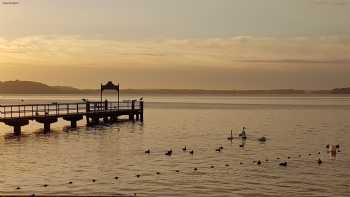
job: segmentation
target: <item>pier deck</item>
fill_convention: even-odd
[[[98,124],[102,118],[104,122],[113,122],[117,120],[119,116],[123,116],[124,115],[129,116],[129,120],[139,120],[143,123],[143,101],[131,100],[116,102],[103,101],[105,102],[92,102],[64,103],[36,104],[10,105],[0,105],[0,121],[10,126],[14,127],[14,132],[17,136],[21,134],[21,126],[28,125],[30,120],[34,120],[40,123],[44,124],[44,132],[49,132],[51,123],[57,122],[58,118],[62,118],[67,121],[71,121],[71,127],[76,127],[77,121],[81,120],[85,117],[88,125]]]

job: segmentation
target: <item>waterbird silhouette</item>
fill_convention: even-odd
[[[70,181],[69,180],[68,184],[72,184],[74,182]]]
[[[291,157],[289,156],[286,158],[291,159]]]
[[[258,141],[262,142],[266,142],[267,138],[263,136],[263,137],[258,138]]]
[[[318,162],[319,165],[322,164],[322,161],[319,157]]]
[[[44,184],[43,187],[48,187],[48,184]]]
[[[172,149],[171,149],[165,153],[165,155],[170,156],[172,155]]]
[[[222,149],[218,148],[217,147],[216,152],[221,152],[221,150]]]
[[[149,149],[145,151],[145,154],[150,154],[150,149]]]
[[[211,164],[210,168],[214,168],[213,164],[212,166]]]
[[[139,177],[142,175],[138,174],[136,176],[137,178],[141,178]]]
[[[198,169],[199,168],[194,168],[194,171],[197,171]]]
[[[169,150],[167,150],[169,151],[165,153],[165,155],[170,156],[173,154],[173,150],[171,149]]]
[[[283,166],[287,166],[287,162],[282,162],[278,165]]]
[[[329,149],[330,145],[328,144],[327,143],[326,148]]]
[[[244,126],[241,133],[239,133],[239,137],[243,138],[241,139],[246,139],[247,138],[245,130],[246,130],[246,126],[245,128]]]
[[[18,187],[16,189],[18,190],[22,188]]]
[[[262,163],[259,159],[257,162],[257,165],[261,165]]]
[[[189,152],[192,156],[194,154],[194,150],[192,150]]]
[[[120,178],[117,176],[115,176],[114,179],[116,179],[116,180]]]
[[[222,150],[224,149],[223,146],[218,147]]]
[[[160,172],[156,172],[157,175],[160,175]]]
[[[179,173],[180,171],[179,170],[175,170],[175,172]]]
[[[229,167],[229,164],[225,164],[226,167]]]
[[[186,151],[187,149],[186,145],[185,147],[182,148],[183,151]]]
[[[96,180],[94,179],[92,179],[92,182],[96,182]]]

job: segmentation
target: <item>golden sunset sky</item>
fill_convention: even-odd
[[[53,1],[35,0],[19,0],[17,4],[6,4],[4,0],[0,6],[0,80],[30,80],[43,82],[52,85],[69,85],[81,88],[96,88],[102,82],[110,80],[119,82],[123,88],[169,88],[232,89],[271,89],[278,88],[323,89],[350,86],[350,0],[68,0]]]

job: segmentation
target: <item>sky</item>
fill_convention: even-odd
[[[225,89],[279,89],[284,88],[307,89],[327,89],[339,87],[350,87],[350,4],[350,0],[175,0],[63,0],[57,1],[35,0],[26,0],[8,1],[0,0],[0,80],[27,80],[38,81],[53,85],[66,85],[82,88],[98,88],[99,84],[111,80],[120,83],[122,88],[134,88]]]

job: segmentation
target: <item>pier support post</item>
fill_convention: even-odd
[[[71,128],[76,128],[77,126],[77,121],[73,120],[71,122]]]
[[[29,124],[29,120],[25,119],[17,118],[13,119],[5,120],[4,122],[5,124],[13,127],[14,129],[14,135],[21,135],[21,127]]]
[[[90,126],[89,125],[91,124],[90,119],[90,117],[88,116],[86,116],[86,125]]]
[[[118,119],[118,117],[116,116],[111,116],[110,118],[110,122],[112,122],[112,123],[117,121]]]
[[[108,123],[109,122],[109,118],[107,116],[103,117],[103,119],[104,123]]]
[[[77,121],[82,120],[83,118],[83,116],[81,115],[71,115],[63,117],[64,120],[69,121],[70,121],[71,128],[76,128],[77,126]]]
[[[14,127],[14,135],[19,136],[21,133],[21,126],[17,125],[15,126]]]
[[[46,116],[48,117],[39,117],[35,119],[38,122],[44,124],[44,131],[45,133],[50,131],[50,126],[53,122],[54,123],[58,121],[58,118],[56,117],[52,117]]]
[[[99,124],[99,117],[92,117],[92,124],[95,125]]]
[[[50,123],[49,122],[45,122],[44,125],[44,132],[49,132],[50,130]]]
[[[140,111],[141,109],[140,117],[140,121],[143,122],[144,120],[144,113],[143,115],[144,111],[144,101],[140,101]]]

